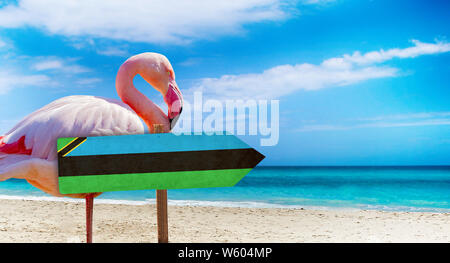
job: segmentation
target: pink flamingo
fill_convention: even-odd
[[[86,198],[87,210],[87,222],[92,219],[92,198],[102,193],[76,194],[64,195],[60,194],[58,186],[56,141],[57,137],[79,137],[108,135],[139,134],[144,133],[144,126],[140,120],[141,117],[152,133],[154,124],[161,124],[163,132],[169,132],[176,123],[182,110],[183,97],[175,81],[175,76],[172,66],[165,56],[155,53],[143,53],[134,56],[125,61],[119,69],[116,79],[116,89],[122,101],[94,96],[69,96],[56,100],[25,117],[5,135],[0,137],[0,181],[12,178],[24,179],[34,186],[53,196],[66,196],[78,198]],[[138,74],[162,94],[165,102],[168,106],[168,116],[159,107],[134,87],[133,78]],[[89,223],[87,225],[89,233]]]

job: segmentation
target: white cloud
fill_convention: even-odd
[[[112,39],[153,43],[182,43],[199,39],[207,39],[217,36],[242,33],[245,24],[286,19],[290,15],[286,10],[290,10],[289,6],[296,1],[264,0],[237,0],[221,1],[199,0],[194,1],[160,0],[147,1],[143,0],[130,0],[126,1],[116,0],[82,0],[19,0],[17,4],[4,5],[0,10],[0,26],[10,28],[30,26],[42,29],[52,34],[57,34],[67,36],[89,36]]]
[[[351,55],[346,55],[325,60],[321,64],[317,65],[307,63],[292,65],[282,65],[267,69],[261,73],[234,75],[224,75],[218,78],[207,78],[201,79],[197,85],[190,91],[201,90],[208,96],[220,99],[254,98],[257,99],[272,99],[287,95],[299,90],[316,90],[325,88],[343,86],[362,82],[366,80],[391,77],[397,76],[399,69],[383,65],[375,65],[389,60],[395,58],[413,58],[421,55],[436,54],[450,51],[450,44],[441,42],[433,43],[424,43],[415,40],[413,41],[414,46],[403,49],[396,48],[385,51],[384,50],[369,52],[361,55],[358,51]]]
[[[11,40],[4,37],[1,37],[0,40],[0,53],[3,53],[3,55],[7,54],[7,52],[11,52],[10,51],[15,49],[15,48]]]
[[[424,43],[417,40],[411,40],[414,46],[403,49],[396,48],[385,51],[383,50],[370,52],[363,54],[357,51],[350,55],[345,55],[341,58],[335,58],[330,61],[326,61],[323,63],[354,63],[360,65],[364,65],[384,62],[391,59],[396,58],[412,58],[423,55],[442,53],[450,51],[450,43],[439,42],[435,43]],[[339,59],[339,62],[335,61]]]
[[[302,4],[313,5],[322,5],[326,4],[337,1],[335,0],[304,0],[300,2],[304,3]]]
[[[421,113],[404,114],[386,115],[367,118],[359,118],[355,120],[358,121],[390,121],[395,120],[395,121],[399,120],[418,119],[430,118],[443,117],[450,117],[450,112],[419,112]]]
[[[62,88],[75,85],[75,87],[89,87],[94,84],[103,81],[99,78],[91,76],[93,72],[90,68],[77,64],[77,58],[63,58],[54,56],[44,57],[41,56],[37,57],[16,55],[13,51],[10,56],[6,56],[0,57],[0,64],[5,66],[0,68],[0,95],[3,95],[14,89],[30,87],[37,88],[53,88],[58,87]]]
[[[282,97],[298,90],[316,90],[332,86],[343,86],[359,82],[370,79],[379,78],[392,77],[396,75],[397,69],[386,67],[370,67],[359,69],[347,68],[349,69],[332,69],[321,66],[304,63],[306,64],[288,65],[284,65],[271,68],[259,74],[227,75],[217,78],[206,78],[201,81],[200,87],[205,93],[218,98],[246,98],[265,99]]]
[[[362,125],[358,126],[361,128],[368,127],[399,127],[420,126],[425,126],[446,125],[450,125],[450,119],[426,119],[426,120],[411,122],[401,122],[397,123],[387,122],[381,122],[370,124]]]
[[[400,122],[396,123],[388,122],[381,122],[365,124],[351,125],[346,126],[336,125],[308,125],[301,128],[296,131],[302,132],[321,131],[328,131],[347,130],[365,128],[377,128],[400,127],[426,126],[450,125],[450,119],[430,119],[432,120],[427,120],[411,122]]]
[[[9,40],[0,39],[0,78],[0,95],[3,95],[16,88],[29,87],[56,86],[57,82],[52,80],[47,74],[43,74],[30,72],[24,72],[23,69],[29,66],[30,57],[18,55],[13,51],[9,51],[15,49],[11,41]],[[56,66],[51,64],[47,65],[43,64],[39,67],[47,68]]]
[[[113,46],[104,48],[100,49],[97,49],[97,53],[101,55],[108,56],[116,56],[125,57],[130,55],[128,51],[124,49],[116,47],[112,47]]]
[[[183,61],[178,63],[177,65],[181,66],[186,67],[192,66],[198,64],[201,60],[201,58],[189,58]]]
[[[98,78],[83,78],[76,81],[76,83],[80,85],[89,86],[90,86],[94,84],[98,83],[102,81],[102,79]]]
[[[22,74],[8,70],[4,70],[0,69],[0,95],[5,94],[9,91],[14,88],[28,86],[37,86],[54,85],[48,76],[40,74],[30,75]]]
[[[76,49],[81,50],[81,49],[93,51],[100,55],[107,56],[113,56],[126,57],[130,56],[128,49],[130,45],[124,44],[120,44],[112,45],[111,41],[102,39],[100,40],[95,40],[91,38],[81,37],[75,37],[70,39],[70,45]]]
[[[378,116],[370,118],[360,118],[356,119],[356,123],[346,124],[320,124],[306,125],[296,130],[300,132],[323,131],[327,131],[346,130],[366,128],[378,128],[401,127],[428,126],[450,125],[450,112],[420,112],[422,113],[401,114],[381,116]]]
[[[346,130],[351,129],[348,127],[336,125],[324,124],[319,124],[317,125],[306,125],[296,130],[300,132],[320,131],[331,131],[342,130]]]
[[[40,71],[52,69],[58,69],[63,67],[61,61],[55,60],[49,60],[45,61],[39,62],[32,66],[34,69]]]
[[[37,71],[57,71],[72,74],[76,74],[88,72],[91,70],[83,66],[77,64],[73,62],[73,59],[65,59],[54,57],[46,57],[44,58],[34,58],[39,61],[35,63],[30,67],[33,69]]]

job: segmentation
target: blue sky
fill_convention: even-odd
[[[209,97],[222,100],[234,98],[231,94],[239,94],[239,98],[280,99],[280,140],[276,147],[258,147],[258,138],[248,136],[243,139],[266,155],[263,165],[401,165],[450,164],[450,71],[449,16],[450,4],[446,1],[367,1],[335,0],[281,1],[271,0],[209,1],[151,1],[78,1],[0,1],[0,133],[4,133],[24,116],[58,98],[69,95],[84,94],[118,98],[114,88],[115,75],[120,64],[131,55],[149,51],[165,54],[174,67],[178,84],[186,96],[200,86]],[[163,99],[139,78],[134,82],[148,97],[161,104]]]

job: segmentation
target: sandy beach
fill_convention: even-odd
[[[392,212],[357,210],[316,210],[269,208],[235,208],[180,206],[169,206],[169,242],[450,242],[450,213],[404,212]],[[25,200],[0,200],[0,242],[85,242],[85,203]],[[94,242],[156,242],[157,237],[155,205],[95,204],[94,217]]]

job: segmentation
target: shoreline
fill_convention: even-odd
[[[206,206],[179,206],[169,205],[169,242],[316,242],[450,242],[450,213],[414,212],[392,212],[369,210],[321,210],[274,208],[211,207]],[[85,211],[84,200],[72,202],[25,200],[4,200],[0,200],[0,242],[85,242]],[[94,212],[94,242],[136,242],[153,243],[157,241],[156,214],[155,205],[104,204],[96,202]]]
[[[333,211],[337,210],[348,211],[366,211],[403,212],[419,212],[442,213],[450,213],[450,209],[444,208],[417,207],[405,206],[368,205],[360,205],[356,207],[336,206],[322,206],[300,205],[284,205],[264,202],[252,201],[219,201],[197,200],[184,200],[168,199],[168,205],[173,206],[178,206],[182,207],[187,206],[199,207],[238,208],[267,208],[284,209],[317,210],[323,211],[329,210]],[[79,199],[62,197],[23,195],[0,195],[0,200],[44,201],[55,202],[84,203],[84,199]],[[110,199],[96,198],[94,204],[119,204],[138,206],[155,204],[156,200],[154,199],[147,199],[143,201],[120,199]]]

